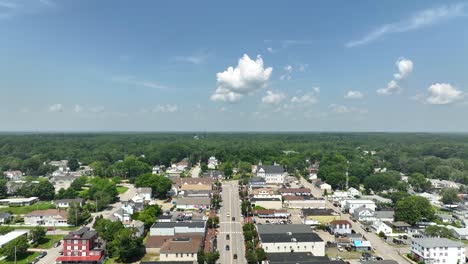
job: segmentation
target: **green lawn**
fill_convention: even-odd
[[[128,189],[128,187],[122,186],[118,186],[116,187],[117,189],[118,194],[120,194],[125,193]]]
[[[21,255],[17,255],[17,264],[26,264],[34,260],[39,254],[39,252],[31,252],[27,251],[26,253]],[[15,264],[15,261],[13,260],[2,260],[1,263],[4,264]]]
[[[37,210],[42,210],[55,208],[55,204],[54,206],[51,202],[41,201],[29,206],[22,206],[6,207],[0,208],[0,212],[5,212],[9,211],[13,214],[18,215],[23,215],[31,212]]]
[[[40,242],[40,244],[35,248],[44,249],[48,249],[53,247],[54,243],[61,240],[64,236],[62,235],[46,235]]]

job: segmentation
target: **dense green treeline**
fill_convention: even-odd
[[[376,167],[385,167],[389,170],[400,171],[407,174],[420,173],[427,177],[453,180],[468,184],[468,135],[460,134],[390,133],[266,133],[259,134],[253,133],[138,133],[84,134],[4,134],[0,135],[0,166],[1,170],[18,169],[29,175],[43,175],[55,169],[44,163],[52,160],[69,159],[77,159],[83,164],[92,166],[98,175],[108,177],[118,176],[133,179],[139,175],[150,171],[152,165],[159,164],[168,166],[172,162],[187,158],[192,162],[207,160],[209,156],[213,155],[223,162],[229,161],[236,166],[243,167],[239,162],[257,163],[261,159],[265,165],[277,162],[283,165],[291,172],[303,172],[307,165],[305,160],[320,160],[323,175],[336,186],[342,186],[344,172],[349,169],[351,185],[364,183],[364,179],[371,175]],[[363,150],[376,151],[375,155],[364,155]]]

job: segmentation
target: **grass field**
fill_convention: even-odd
[[[17,255],[17,264],[26,264],[34,260],[39,254],[39,252],[29,252],[29,251],[24,254],[20,255]],[[4,264],[15,264],[15,261],[13,260],[2,260],[1,263]]]
[[[117,189],[118,194],[120,194],[125,193],[128,189],[128,187],[122,186],[118,186],[116,187]]]
[[[54,243],[61,240],[64,236],[62,235],[46,235],[40,242],[40,244],[35,248],[44,249],[48,249],[53,247]]]
[[[54,208],[56,206],[49,202],[43,201],[41,201],[29,206],[8,207],[6,207],[0,208],[0,212],[5,212],[9,211],[13,214],[22,215],[29,213],[36,210],[42,210]]]

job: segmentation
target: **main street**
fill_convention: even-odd
[[[359,233],[363,234],[366,238],[372,245],[377,255],[381,256],[385,260],[394,260],[400,263],[409,263],[406,259],[399,255],[401,254],[408,253],[408,248],[400,249],[395,248],[391,246],[386,243],[373,232],[366,232],[361,226],[361,224],[352,222],[350,214],[345,214],[341,212],[341,209],[334,207],[331,202],[327,200],[326,203],[326,207],[334,210],[339,213],[341,219],[349,221],[352,225],[354,230]],[[320,189],[303,178],[301,178],[301,182],[305,188],[309,188],[314,197],[319,198],[323,197],[322,193]]]
[[[242,223],[241,210],[238,189],[238,181],[228,181],[223,183],[222,198],[222,204],[219,215],[220,219],[220,232],[218,238],[218,248],[220,255],[219,263],[225,264],[242,263],[246,263],[245,254],[245,249],[244,240],[242,232]],[[234,254],[237,254],[237,259],[234,259]],[[230,239],[225,238],[229,234]],[[227,244],[230,249],[226,250]],[[233,216],[235,220],[233,221]]]

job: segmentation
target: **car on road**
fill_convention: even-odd
[[[235,221],[235,217],[232,217],[232,221]]]
[[[226,247],[226,251],[229,251],[230,250],[230,246],[228,245],[226,245],[225,249]]]
[[[54,247],[56,247],[60,246],[61,242],[59,241],[58,241],[54,243]]]
[[[226,234],[226,240],[230,240],[230,235],[228,234]]]
[[[47,254],[47,252],[43,251],[41,252],[40,252],[37,258],[40,258],[38,259],[45,257]]]
[[[229,212],[228,214],[226,214],[227,217],[231,217],[230,216]]]
[[[238,257],[237,254],[234,254],[233,257],[235,259],[239,258]]]

